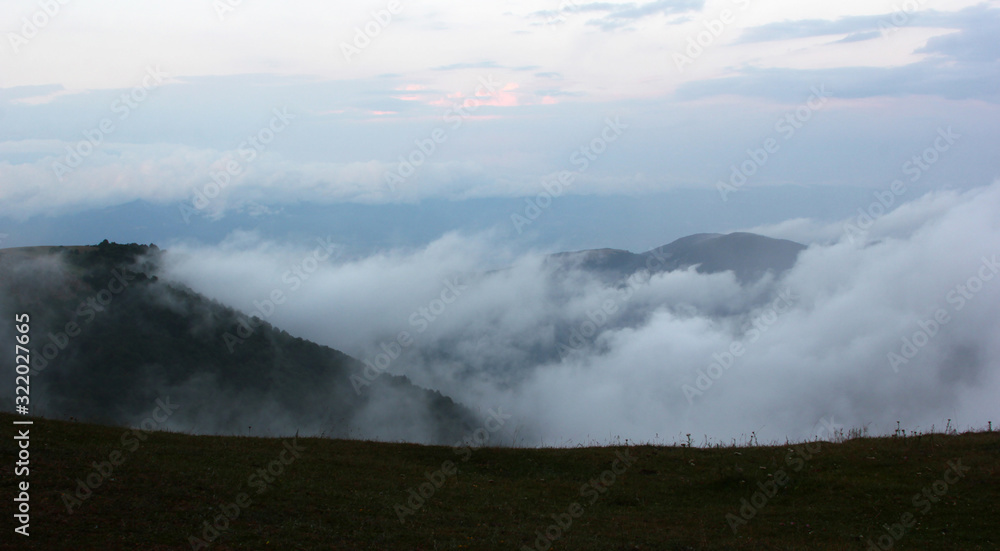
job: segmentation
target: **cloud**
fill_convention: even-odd
[[[995,64],[978,64],[974,67],[963,67],[941,60],[928,59],[924,61],[896,68],[862,67],[834,68],[827,69],[745,68],[736,75],[710,80],[689,82],[678,87],[675,97],[686,101],[720,95],[734,95],[792,102],[797,99],[795,95],[819,83],[827,83],[839,98],[903,97],[917,95],[936,96],[951,100],[978,100],[994,103],[1000,102],[1000,91],[988,84],[1000,76],[1000,71]]]
[[[860,32],[855,32],[848,35],[837,42],[839,43],[845,43],[866,41],[878,38],[881,35],[876,31],[864,31]]]
[[[752,146],[789,104],[801,103],[813,86],[826,84],[836,97],[830,107],[837,117],[817,117],[750,185],[869,185],[892,155],[877,153],[907,141],[926,112],[946,124],[961,121],[981,134],[966,147],[978,149],[933,178],[984,183],[996,174],[989,130],[998,100],[997,30],[998,10],[984,6],[953,12],[920,11],[874,50],[871,37],[879,21],[893,14],[838,17],[845,6],[826,6],[833,18],[775,22],[773,13],[747,12],[682,75],[661,70],[673,52],[682,51],[687,40],[705,30],[699,2],[565,3],[558,13],[580,15],[580,22],[555,33],[539,32],[499,50],[443,48],[462,40],[429,41],[444,49],[409,67],[372,67],[359,76],[311,71],[277,75],[256,64],[249,73],[233,75],[164,62],[163,69],[179,75],[156,90],[124,121],[112,109],[113,102],[141,79],[142,67],[119,71],[129,77],[117,87],[74,87],[54,76],[49,84],[0,89],[0,198],[0,215],[58,214],[126,203],[132,200],[183,201],[208,184],[212,165],[261,128],[274,108],[287,108],[299,118],[268,148],[268,154],[214,203],[214,212],[249,201],[278,205],[283,201],[412,202],[429,197],[534,196],[543,177],[567,167],[567,155],[585,145],[604,117],[626,115],[635,130],[602,159],[571,193],[647,194],[714,184]],[[378,177],[412,152],[437,126],[449,130],[447,140],[400,194],[389,194]],[[107,117],[116,129],[65,183],[53,179],[52,164]],[[583,20],[654,21],[633,33],[604,33],[598,42]],[[409,11],[378,39],[410,42],[414,25],[428,14]],[[456,128],[447,120],[464,101],[483,106]],[[247,6],[237,19],[252,29],[271,8]],[[494,98],[475,95],[481,78],[493,76],[502,86]],[[673,27],[674,20],[653,15],[676,12],[695,16],[687,26]],[[64,34],[54,27],[32,47],[61,43]],[[446,15],[475,21],[477,11],[461,9]],[[510,13],[504,24],[523,25],[523,20]],[[676,34],[653,29],[666,20]],[[268,53],[267,59],[283,60],[281,49]],[[755,24],[734,44],[743,24]],[[877,103],[884,98],[913,100]],[[229,55],[250,55],[235,48]]]
[[[42,103],[49,101],[68,92],[65,88],[60,85],[38,85],[34,86],[19,86],[8,88],[0,88],[0,102],[6,102],[27,104]]]
[[[772,237],[810,244],[831,245],[851,236],[852,231],[864,233],[869,240],[876,241],[887,239],[902,239],[911,234],[927,223],[930,219],[942,216],[969,198],[952,190],[931,192],[904,203],[891,211],[891,216],[885,216],[887,210],[883,202],[879,202],[879,192],[870,195],[867,202],[859,203],[854,215],[849,219],[832,222],[825,222],[803,218],[792,219],[776,224],[763,225],[749,228],[744,231]]]
[[[555,270],[539,255],[516,256],[490,235],[447,235],[425,247],[338,261],[320,266],[268,321],[289,331],[372,361],[405,330],[413,339],[388,369],[478,409],[502,406],[513,415],[520,443],[531,445],[572,445],[621,439],[675,442],[688,433],[715,441],[741,440],[753,430],[762,441],[806,438],[821,417],[887,434],[899,420],[908,429],[930,430],[930,425],[982,426],[996,415],[995,397],[1000,388],[1000,322],[994,312],[1000,297],[1000,231],[994,221],[1000,205],[1000,183],[963,193],[943,192],[922,196],[878,218],[862,242],[836,235],[821,224],[800,220],[776,228],[789,234],[807,231],[824,238],[802,254],[797,265],[782,278],[741,285],[730,273],[707,275],[688,270],[609,283],[585,272]],[[247,312],[270,292],[311,243],[274,243],[243,235],[217,248],[177,247],[169,276]],[[740,355],[726,358],[734,343],[743,344]]]
[[[604,15],[587,21],[587,25],[597,26],[603,30],[610,31],[616,30],[641,19],[656,15],[672,15],[699,11],[704,8],[704,0],[659,0],[640,4],[632,2],[617,4],[619,3],[596,2],[586,3],[564,0],[557,10],[545,10],[534,12],[531,16],[543,18],[550,24],[565,22],[566,18],[563,14],[571,15],[576,14],[604,13]]]
[[[371,203],[411,202],[430,196],[465,196],[485,178],[482,168],[472,162],[430,161],[421,166],[420,173],[394,189],[386,184],[385,174],[397,169],[398,162],[292,162],[279,155],[265,152],[249,163],[239,150],[219,151],[160,145],[104,144],[61,178],[53,167],[59,162],[66,166],[67,150],[79,144],[54,141],[0,142],[0,152],[35,159],[29,162],[15,163],[0,160],[0,181],[21,182],[19,186],[0,186],[0,216],[21,220],[38,214],[59,215],[84,209],[114,206],[138,200],[162,204],[176,203],[194,215],[216,217],[249,204],[258,204],[278,207],[303,201],[322,203],[348,202]],[[225,168],[229,162],[238,162],[241,171],[234,175]]]
[[[844,17],[833,20],[820,19],[800,20],[776,22],[749,28],[743,31],[736,43],[743,44],[771,41],[781,41],[812,37],[837,35],[841,34],[852,35],[877,31],[881,22],[888,21],[888,15],[870,15],[868,16],[854,16]]]
[[[1000,29],[1000,9],[982,5],[959,12],[954,16],[961,24],[961,32],[930,38],[924,48],[917,50],[918,53],[936,54],[949,59],[970,63],[993,63],[1000,59],[1000,47],[995,38]]]
[[[932,95],[954,100],[976,99],[995,103],[1000,101],[1000,92],[987,84],[1000,77],[995,61],[1000,57],[1000,49],[993,38],[1000,29],[1000,10],[984,4],[952,12],[924,11],[881,15],[844,17],[833,20],[802,20],[771,23],[745,30],[734,46],[763,42],[786,41],[822,36],[845,35],[835,44],[846,44],[881,38],[880,45],[888,50],[891,41],[898,40],[897,34],[918,29],[929,29],[947,33],[929,37],[922,46],[914,49],[913,54],[924,54],[921,59],[899,66],[839,66],[824,68],[761,67],[753,61],[721,78],[688,81],[677,88],[677,98],[689,99],[728,94],[775,99],[783,98],[787,90],[800,88],[807,83],[825,82],[837,88],[839,97],[862,98],[883,96]]]
[[[884,36],[890,36],[898,30],[905,28],[957,29],[975,32],[978,25],[983,24],[983,18],[994,19],[998,10],[984,3],[954,11],[941,11],[930,9],[914,9],[908,3],[903,10],[898,6],[890,13],[857,16],[855,15],[838,17],[833,19],[808,19],[777,21],[745,29],[735,44],[746,44],[759,42],[792,40],[796,39],[844,34],[850,36],[878,34]]]
[[[493,61],[482,61],[484,62],[468,63],[457,63],[433,68],[433,70],[440,71],[455,71],[473,69],[494,69],[501,68],[497,62]]]
[[[655,15],[671,15],[699,11],[704,8],[704,0],[662,0],[641,4],[632,4],[618,5],[606,15],[600,19],[589,21],[588,24],[599,26],[603,30],[615,30],[638,20]],[[592,11],[583,9],[588,5],[583,5],[580,11]],[[571,7],[570,12],[574,11]]]

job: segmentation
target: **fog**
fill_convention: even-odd
[[[1000,183],[966,192],[938,192],[918,197],[888,213],[859,204],[870,216],[834,222],[799,220],[751,231],[810,244],[790,272],[743,284],[731,273],[699,274],[694,269],[615,280],[581,270],[555,267],[541,251],[520,254],[492,234],[449,234],[420,249],[382,251],[363,258],[343,258],[333,235],[295,243],[265,241],[252,231],[234,233],[219,246],[171,243],[163,275],[296,335],[340,350],[390,373],[406,375],[420,386],[436,389],[479,412],[499,408],[513,417],[491,443],[567,446],[629,440],[659,443],[685,442],[689,433],[695,444],[745,442],[753,432],[760,443],[815,436],[821,419],[882,435],[895,431],[898,422],[907,430],[981,427],[1000,418],[996,398],[1000,393],[1000,283],[996,274],[1000,253]]]

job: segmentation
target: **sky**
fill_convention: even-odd
[[[848,216],[897,179],[906,180],[911,198],[937,189],[968,189],[991,184],[997,172],[1000,1],[812,2],[737,0],[622,2],[506,2],[468,5],[451,2],[356,2],[346,6],[303,0],[278,4],[231,0],[103,2],[16,0],[3,3],[0,48],[0,246],[71,244],[103,240],[218,243],[234,231],[261,228],[280,239],[300,239],[296,228],[316,226],[339,232],[361,252],[427,244],[448,231],[493,228],[533,248],[652,248],[693,232],[743,230],[800,218],[832,221]],[[945,150],[926,154],[942,132],[952,136]],[[517,224],[539,202],[545,215]],[[564,171],[573,174],[570,183],[552,187]],[[358,230],[368,220],[379,230]]]
[[[1000,0],[806,2],[789,0],[547,1],[536,2],[366,1],[343,6],[309,0],[269,3],[252,0],[146,1],[8,0],[0,8],[0,247],[150,241],[170,250],[164,276],[300,336],[373,362],[401,330],[421,336],[389,370],[480,410],[505,406],[528,445],[604,443],[615,437],[671,442],[689,433],[727,442],[754,432],[763,439],[807,438],[830,417],[846,427],[891,434],[897,420],[909,428],[978,427],[995,418],[1000,331],[996,315],[1000,155]],[[557,277],[542,265],[545,252],[606,247],[645,251],[694,233],[750,231],[809,245],[789,273],[746,284],[729,275],[679,271],[625,284],[635,298],[616,299],[623,288],[577,272]],[[258,306],[319,243],[338,252],[300,282],[283,307],[262,313]],[[554,356],[567,328],[582,327],[610,299],[616,311],[578,350]],[[432,320],[413,316],[442,296],[451,281],[463,294]],[[718,360],[734,345],[746,346],[737,361]],[[730,363],[719,376],[703,379],[715,363]]]

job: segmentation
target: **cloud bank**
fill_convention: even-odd
[[[513,256],[488,235],[447,235],[421,250],[391,250],[364,258],[336,258],[324,263],[303,263],[315,243],[268,243],[252,233],[236,234],[219,247],[173,246],[168,276],[300,336],[337,348],[483,411],[500,406],[515,416],[503,441],[526,445],[571,445],[624,439],[660,442],[684,441],[689,433],[697,441],[741,441],[753,431],[761,441],[806,438],[822,418],[833,417],[839,424],[888,434],[898,422],[910,430],[942,429],[948,419],[956,427],[983,426],[998,415],[995,398],[1000,388],[1000,321],[995,314],[1000,295],[1000,229],[994,216],[1000,207],[1000,183],[970,191],[930,193],[870,221],[851,219],[817,232],[826,238],[803,251],[796,266],[781,277],[741,285],[731,273],[703,274],[690,270],[612,281],[576,269],[556,268],[540,254]],[[287,302],[269,307],[265,300],[274,288],[289,289]],[[784,236],[793,238],[807,220],[784,225]]]

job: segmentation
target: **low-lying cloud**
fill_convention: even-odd
[[[744,440],[754,431],[760,441],[808,438],[821,418],[832,418],[839,424],[889,434],[899,421],[906,429],[928,431],[934,426],[980,427],[997,417],[996,395],[1000,394],[1000,266],[1000,183],[966,192],[939,192],[920,197],[877,218],[860,234],[843,230],[854,219],[828,225],[799,220],[760,232],[812,243],[789,273],[742,285],[732,273],[700,274],[693,269],[613,280],[580,270],[555,267],[543,254],[515,255],[491,235],[446,235],[422,249],[386,251],[363,258],[309,259],[326,236],[299,243],[268,243],[252,233],[235,235],[218,247],[172,246],[165,275],[288,331],[405,375],[479,411],[501,406],[514,417],[502,442],[529,445],[571,445],[621,440],[663,442]],[[279,304],[269,300],[277,289],[284,300]]]

